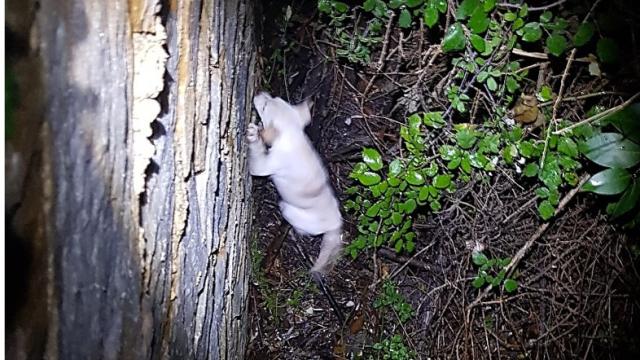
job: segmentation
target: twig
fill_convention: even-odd
[[[530,7],[529,6],[528,11],[543,11],[562,4],[568,0],[559,0],[555,2],[547,5],[536,7]],[[517,4],[502,3],[498,4],[499,7],[510,8],[514,8],[518,9],[522,8],[522,6]]]
[[[507,277],[508,277],[521,260],[527,253],[532,246],[541,236],[546,230],[550,226],[550,222],[546,222],[541,224],[536,231],[529,239],[518,251],[513,257],[508,265],[504,269]],[[577,186],[575,187],[564,196],[559,203],[554,214],[555,217],[560,213],[579,191],[589,178],[588,174],[582,176]],[[491,284],[484,289],[469,306],[468,309],[467,318],[469,317],[471,309],[479,304],[482,299],[491,291],[492,287]]]
[[[552,120],[553,122],[557,121],[557,112],[558,106],[562,98],[565,86],[565,81],[569,70],[572,63],[574,59],[577,48],[575,48],[570,52],[569,58],[567,62],[561,79],[560,88],[558,92],[558,95],[553,106],[552,111]]]
[[[573,101],[577,101],[595,97],[603,96],[608,95],[620,95],[623,93],[612,91],[600,91],[598,92],[576,96],[564,97],[560,101],[564,102]],[[555,100],[551,100],[538,104],[538,108],[546,107],[555,103]]]
[[[549,60],[549,56],[545,53],[539,52],[531,52],[527,51],[517,48],[513,48],[511,51],[512,54],[519,56],[532,58],[537,59],[545,60]],[[579,58],[575,58],[574,61],[577,62],[589,63],[593,61],[592,60],[586,57],[583,57]]]
[[[507,275],[510,275],[512,271],[526,254],[536,240],[538,240],[542,234],[549,226],[550,222],[545,222],[537,230],[511,260],[511,262],[504,268]],[[591,175],[587,174],[582,176],[577,186],[568,192],[560,201],[554,213],[554,217],[558,215],[566,206],[580,190],[590,177]]]
[[[435,243],[432,243],[417,252],[402,265],[398,268],[385,279],[380,278],[375,281],[375,282],[368,287],[371,289],[373,289],[383,280],[389,279],[390,280],[394,278],[396,276],[410,264],[414,259],[422,254],[431,248]]]
[[[362,98],[361,105],[366,101],[366,96],[380,72],[383,69],[389,41],[390,35],[395,13],[392,12],[388,20],[384,38],[383,45],[377,65],[376,73],[374,73],[364,90]]]
[[[539,168],[543,169],[544,167],[546,155],[548,148],[549,139],[550,139],[552,124],[557,130],[557,110],[564,91],[566,77],[567,77],[569,69],[574,59],[577,48],[574,48],[570,54],[561,78],[560,88],[558,92],[558,95],[553,106],[551,123],[549,124],[545,140],[543,152],[540,161]]]
[[[538,196],[536,195],[529,200],[519,208],[508,216],[501,222],[504,224],[506,223],[521,212],[523,210],[527,208],[538,199]]]
[[[578,122],[559,130],[553,132],[554,135],[559,135],[569,131],[579,126],[587,124],[603,118],[611,114],[621,110],[625,108],[631,104],[635,100],[640,96],[640,92],[636,93],[633,96],[623,103],[612,108],[590,117],[584,120]]]

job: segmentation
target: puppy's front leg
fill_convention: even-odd
[[[249,171],[252,176],[270,176],[273,172],[271,163],[272,161],[271,157],[267,154],[267,150],[263,141],[259,133],[259,127],[255,124],[252,123],[248,125],[247,132],[247,139],[249,143]]]

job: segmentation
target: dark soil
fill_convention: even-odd
[[[249,357],[253,359],[318,359],[379,358],[371,345],[394,334],[400,334],[418,359],[438,358],[495,359],[534,358],[563,359],[586,358],[640,358],[638,250],[638,235],[625,232],[607,219],[598,198],[580,192],[549,225],[518,266],[519,288],[513,295],[494,290],[484,296],[470,284],[477,270],[471,263],[471,248],[479,245],[494,256],[513,257],[541,226],[532,189],[515,171],[502,171],[489,178],[477,177],[446,200],[440,213],[424,215],[415,223],[417,256],[396,253],[392,248],[365,251],[355,260],[344,256],[327,279],[329,288],[348,320],[340,324],[327,299],[308,276],[308,267],[293,243],[298,242],[311,259],[317,255],[321,239],[288,235],[277,205],[278,196],[269,180],[254,178],[255,237],[252,241],[253,272],[250,305],[251,320]],[[344,201],[343,190],[353,183],[348,176],[363,146],[376,147],[389,156],[398,152],[398,122],[405,122],[411,90],[418,89],[418,109],[424,110],[425,100],[433,107],[445,101],[430,93],[448,72],[448,59],[441,54],[429,67],[429,39],[406,33],[400,52],[400,29],[392,31],[389,47],[396,49],[379,74],[373,68],[358,68],[335,59],[335,51],[316,14],[316,0],[300,2],[274,1],[262,3],[262,40],[260,71],[265,89],[294,103],[309,97],[315,101],[312,124],[307,131],[327,165],[336,194]],[[415,316],[401,326],[395,314],[372,307],[381,289],[379,280],[390,276],[415,311]],[[599,91],[627,91],[638,88],[637,73],[607,82],[578,76],[567,88],[566,94]],[[560,110],[573,121],[581,119],[590,101],[564,103]],[[345,213],[345,241],[353,239],[355,220]],[[595,100],[607,108],[619,102],[620,97],[613,95]],[[286,7],[291,5],[292,19],[284,26]]]

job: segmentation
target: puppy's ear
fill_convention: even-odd
[[[306,99],[301,103],[293,106],[299,114],[302,124],[303,127],[307,126],[311,121],[311,109],[314,103],[311,99]]]

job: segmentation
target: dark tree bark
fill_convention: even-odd
[[[250,184],[245,165],[244,130],[249,119],[255,61],[252,2],[248,0],[126,0],[41,0],[35,12],[33,39],[42,72],[42,119],[30,121],[39,143],[22,157],[39,161],[24,161],[34,176],[21,176],[22,188],[37,186],[41,196],[35,199],[20,198],[15,221],[17,232],[30,244],[41,244],[33,258],[40,280],[39,292],[29,289],[28,297],[43,295],[37,306],[47,318],[38,322],[22,308],[8,337],[10,358],[110,359],[170,358],[243,359],[246,345],[248,267],[247,236],[250,214]],[[21,218],[34,218],[41,235],[31,233]],[[28,136],[16,136],[16,153],[20,154]]]

